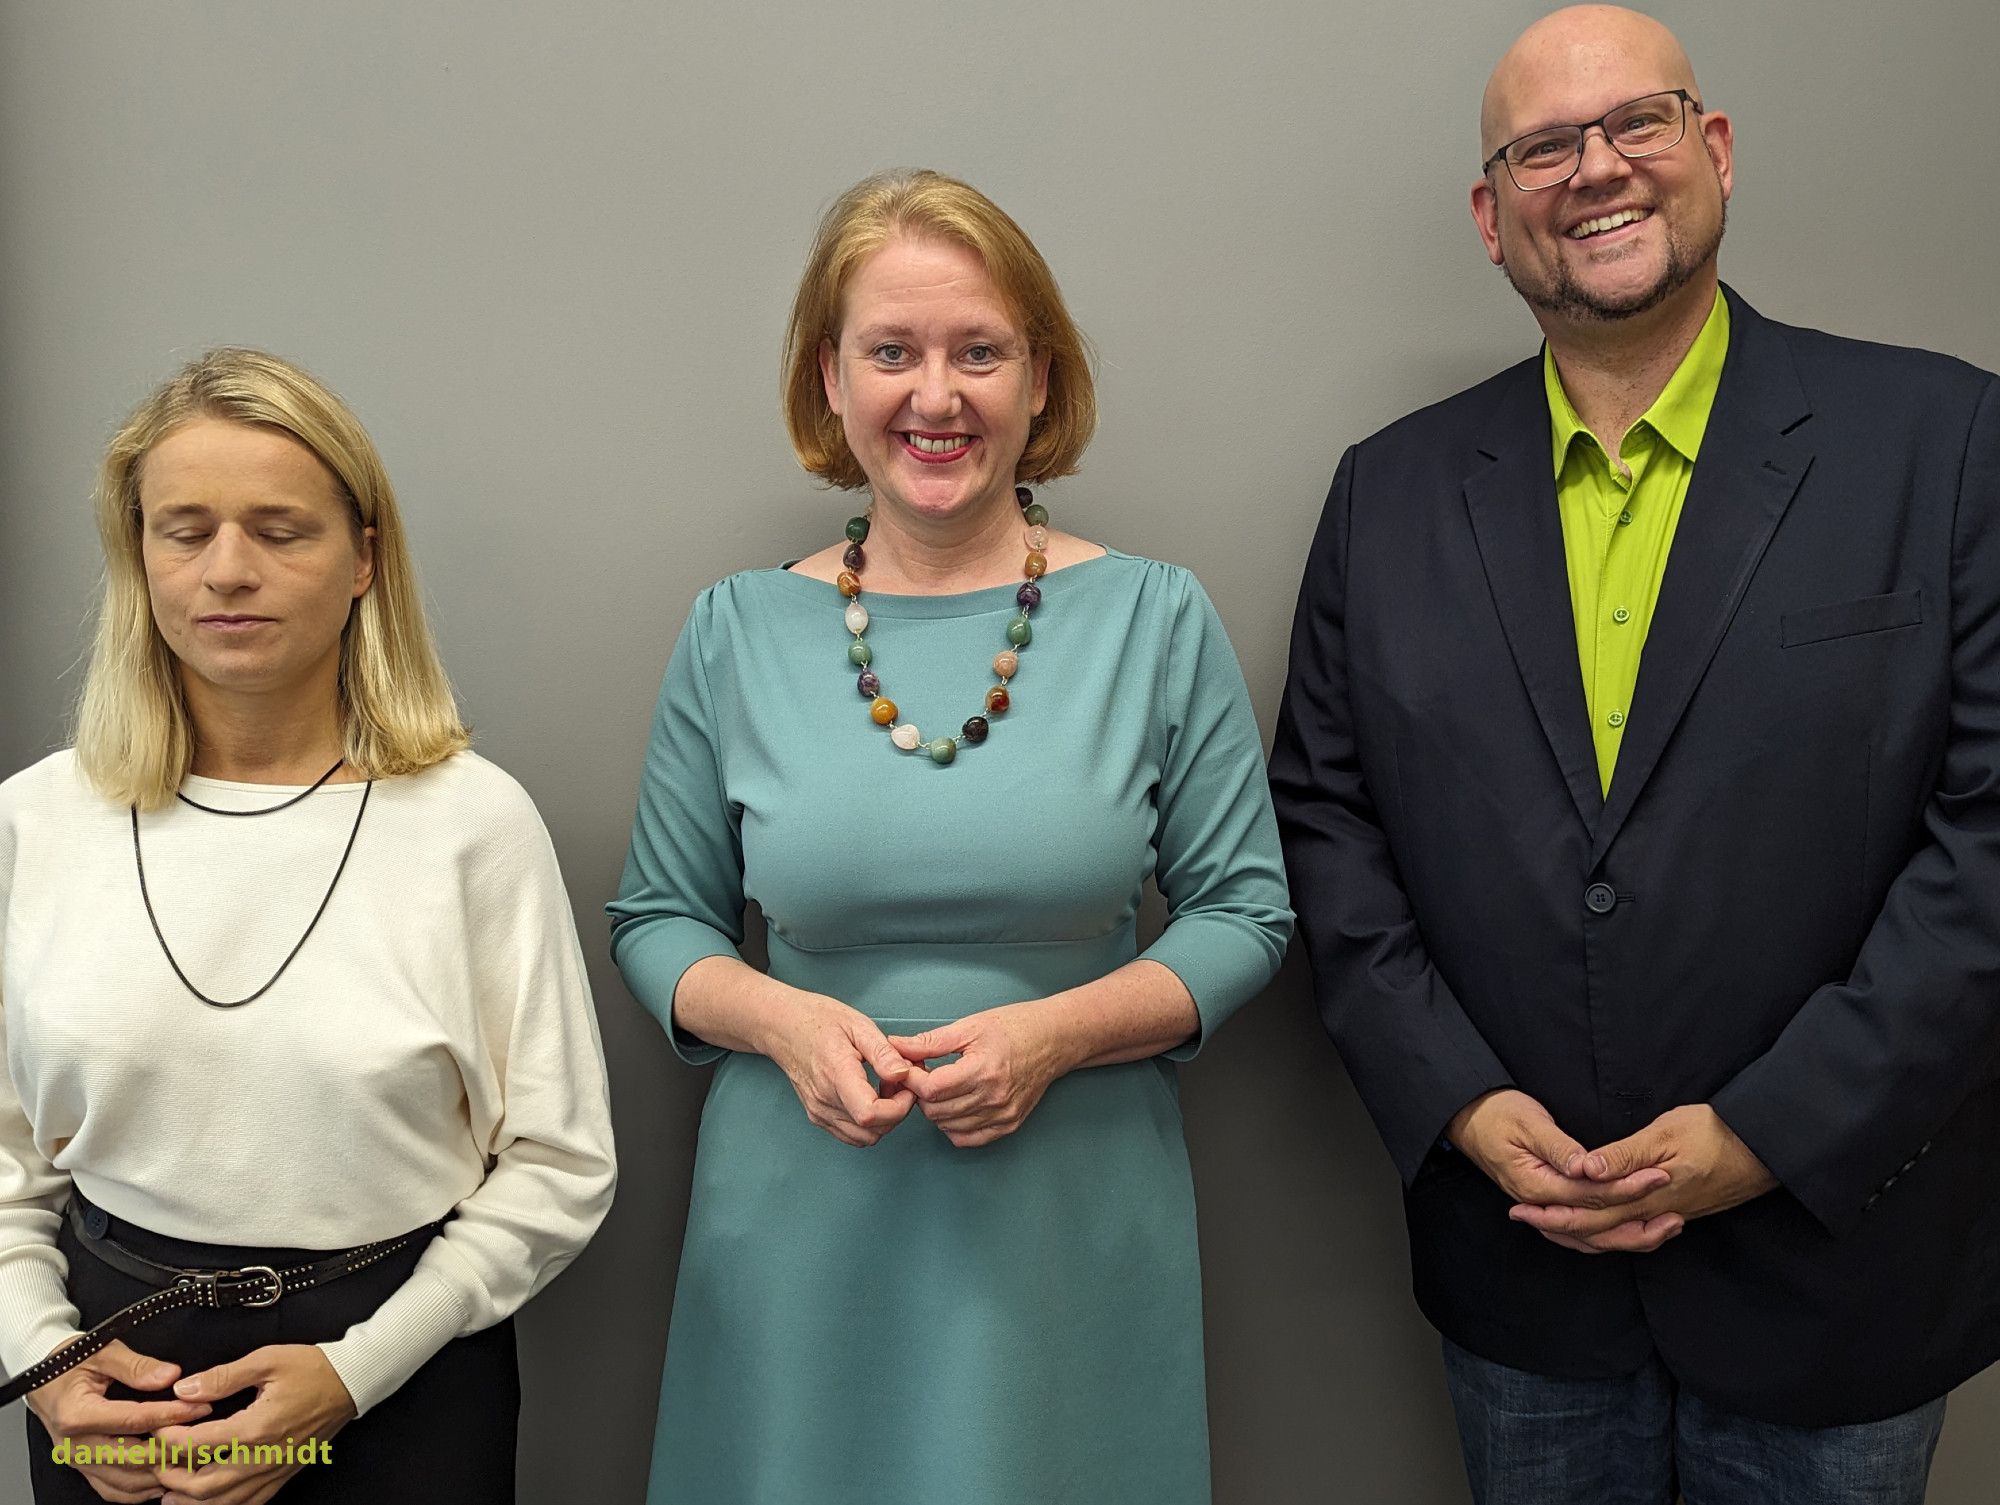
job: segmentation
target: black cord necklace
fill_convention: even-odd
[[[239,1000],[225,1001],[209,997],[194,985],[171,952],[151,902],[143,860],[137,805],[129,807],[136,868],[144,906],[157,941],[171,969],[186,989],[204,1005],[219,1009],[235,1009],[257,1000],[274,986],[300,952],[326,910],[351,855],[372,792],[373,778],[365,785],[357,813],[331,883],[304,932],[269,980],[254,992]],[[298,803],[323,786],[345,762],[343,758],[306,791],[277,805],[242,811],[215,808],[178,796],[186,804],[210,813],[233,816],[254,816],[274,813]]]
[[[338,760],[310,786],[300,793],[280,803],[258,809],[238,810],[204,805],[189,798],[183,793],[177,792],[176,797],[182,803],[211,814],[234,817],[254,817],[282,811],[306,799],[326,783],[345,763],[345,757]]]

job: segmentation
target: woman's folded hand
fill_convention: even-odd
[[[890,1036],[887,1042],[910,1063],[906,1081],[927,1118],[957,1147],[968,1148],[989,1144],[1019,1129],[1053,1081],[1072,1067],[1052,1019],[1034,1003],[1019,1003],[978,1012],[914,1036]],[[956,1053],[958,1059],[932,1070],[924,1063]]]
[[[871,1147],[906,1117],[915,1099],[906,1081],[916,1071],[866,1015],[832,998],[809,994],[768,1043],[764,1051],[784,1070],[810,1121],[843,1142],[858,1147]],[[880,1087],[868,1077],[868,1067],[875,1071]]]

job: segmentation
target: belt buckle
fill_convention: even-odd
[[[206,1288],[206,1304],[217,1307],[228,1305],[263,1308],[275,1305],[284,1293],[283,1279],[275,1269],[267,1265],[253,1265],[233,1269],[210,1271],[186,1271],[174,1283],[178,1285],[194,1285]],[[244,1289],[244,1281],[270,1285],[269,1293],[253,1296],[236,1294]],[[225,1295],[234,1296],[233,1300],[224,1300]]]
[[[267,1296],[242,1296],[239,1305],[260,1308],[274,1306],[284,1293],[282,1278],[273,1267],[266,1265],[253,1265],[218,1273],[218,1296],[223,1288],[220,1282],[230,1280],[254,1279],[269,1282],[270,1291]]]

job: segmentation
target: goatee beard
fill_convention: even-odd
[[[1567,264],[1557,263],[1553,279],[1547,286],[1526,285],[1515,277],[1510,263],[1503,263],[1502,270],[1513,288],[1531,308],[1568,320],[1613,322],[1647,313],[1672,297],[1715,260],[1726,228],[1727,205],[1724,201],[1713,236],[1697,248],[1669,233],[1666,262],[1657,281],[1637,294],[1616,301],[1594,295],[1578,283]]]

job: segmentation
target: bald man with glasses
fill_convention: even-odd
[[[1544,331],[1542,354],[1354,446],[1340,463],[1304,575],[1271,774],[1320,1011],[1404,1179],[1417,1297],[1437,1326],[1475,1498],[1487,1505],[1704,1505],[1920,1503],[1948,1392],[2000,1352],[2000,381],[1959,361],[1775,324],[1717,280],[1734,138],[1669,31],[1632,11],[1588,5],[1546,16],[1508,50],[1486,89],[1472,210],[1481,240]]]

